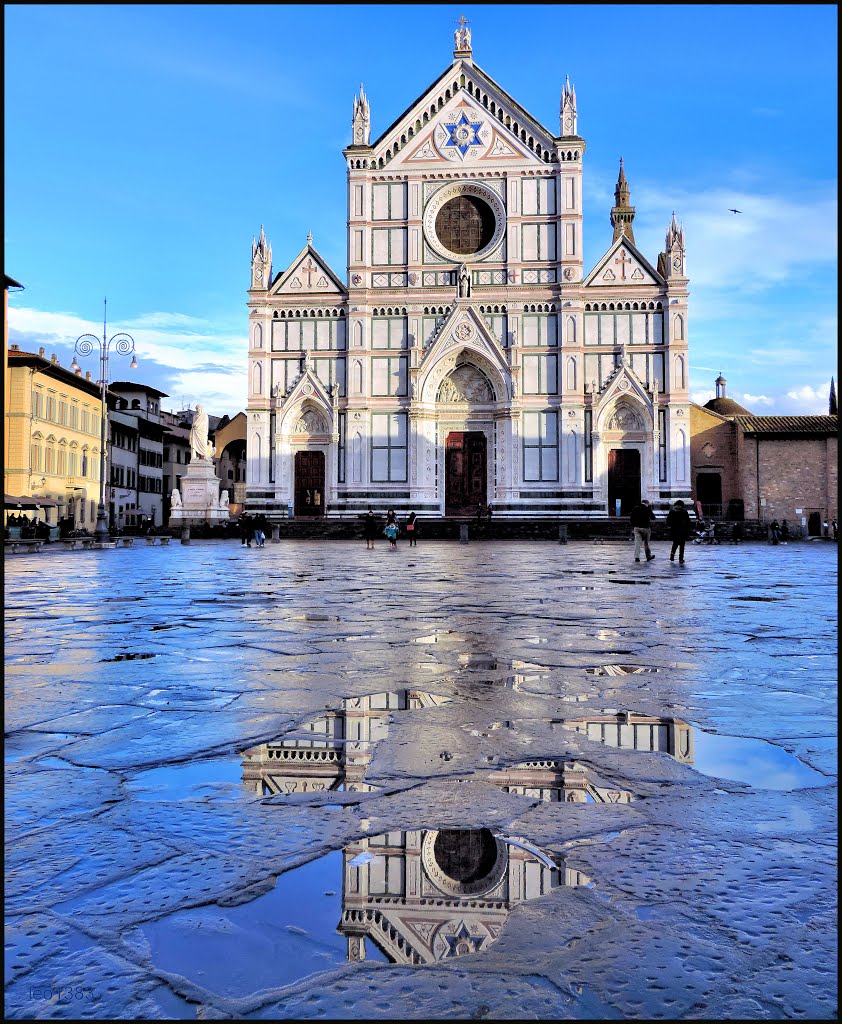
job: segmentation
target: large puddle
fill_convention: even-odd
[[[176,912],[133,929],[126,938],[159,968],[182,976],[219,995],[235,998],[287,986],[354,961],[370,960],[403,965],[433,964],[483,951],[499,938],[514,907],[563,887],[594,886],[591,879],[523,837],[477,828],[408,830],[361,837],[340,849],[280,875],[270,890],[238,906],[214,904]],[[635,799],[631,791],[596,780],[594,772],[570,755],[572,732],[589,741],[638,754],[666,755],[706,775],[769,789],[788,789],[825,784],[825,778],[782,749],[765,741],[712,734],[679,719],[609,709],[568,718],[526,718],[463,729],[493,744],[495,735],[530,740],[530,723],[541,726],[545,751],[547,731],[558,738],[558,756],[529,759],[484,773],[486,781],[514,795],[544,802],[621,805]],[[141,799],[198,799],[246,790],[258,797],[375,789],[364,778],[375,744],[386,735],[393,715],[447,704],[453,699],[414,688],[353,697],[279,739],[244,750],[239,761],[229,757],[138,773],[127,785]]]
[[[561,886],[588,886],[591,879],[521,838],[496,834],[486,829],[396,831],[360,840],[280,876],[272,890],[244,905],[180,911],[135,929],[126,937],[161,969],[183,976],[220,995],[235,997],[290,984],[350,961],[370,960],[408,965],[430,964],[482,951],[498,939],[513,907],[542,896]]]

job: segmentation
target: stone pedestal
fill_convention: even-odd
[[[212,460],[202,459],[194,459],[189,463],[185,474],[182,478],[180,492],[181,503],[172,506],[169,522],[171,528],[197,526],[204,523],[220,525],[229,521],[229,508],[227,502],[227,492],[220,500],[220,481],[215,472]]]

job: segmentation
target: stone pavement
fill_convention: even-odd
[[[17,557],[6,562],[6,1016],[13,1018],[173,1018],[832,1019],[836,1008],[836,547],[829,544],[688,547],[686,567],[669,564],[664,543],[651,564],[634,564],[630,544],[430,543],[367,552],[363,543],[289,541],[259,550],[233,542]]]

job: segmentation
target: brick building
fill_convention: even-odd
[[[837,445],[838,417],[834,415],[808,416],[760,416],[743,415],[735,417],[738,465],[746,517],[765,523],[786,518],[792,531],[813,536],[829,535],[824,525],[838,518],[838,498]]]
[[[829,535],[824,525],[838,518],[837,415],[756,416],[725,394],[726,379],[720,375],[716,382],[716,397],[702,407],[693,403],[690,410],[691,454],[691,476],[694,498],[700,503],[705,516],[735,520],[747,519],[765,523],[786,519],[793,534]],[[831,394],[830,409],[834,406],[835,396]]]

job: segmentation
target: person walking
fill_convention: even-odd
[[[250,521],[250,515],[245,512],[240,515],[238,523],[241,541],[241,546],[247,544],[250,548],[253,528]]]
[[[417,546],[417,531],[416,513],[411,512],[408,517],[405,527],[409,541],[409,546]]]
[[[363,517],[364,525],[364,537],[366,541],[367,549],[373,550],[375,546],[374,542],[377,536],[378,530],[378,526],[377,517],[370,505],[367,512]]]
[[[679,499],[674,504],[667,516],[667,525],[672,543],[670,560],[673,561],[677,550],[679,557],[679,564],[684,564],[685,547],[686,541],[692,530],[691,519],[683,501]]]
[[[265,515],[261,513],[256,516],[254,522],[254,533],[253,538],[256,542],[256,546],[261,548],[264,546],[265,536],[265,531],[268,525]]]
[[[831,526],[833,535],[833,540],[838,543],[838,527],[837,520],[833,519],[831,522]]]
[[[781,523],[780,532],[780,540],[782,544],[787,544],[789,540],[790,534],[788,523],[786,519],[784,518]]]
[[[656,518],[648,501],[644,498],[632,511],[630,515],[630,523],[633,529],[635,545],[634,552],[635,562],[640,562],[641,545],[645,553],[647,562],[655,557],[651,552],[649,544],[651,533],[651,523]]]
[[[773,519],[769,528],[771,545],[776,545],[779,543],[780,535],[780,527],[777,519]]]
[[[743,524],[738,521],[734,523],[731,540],[733,544],[740,544],[743,538]]]

